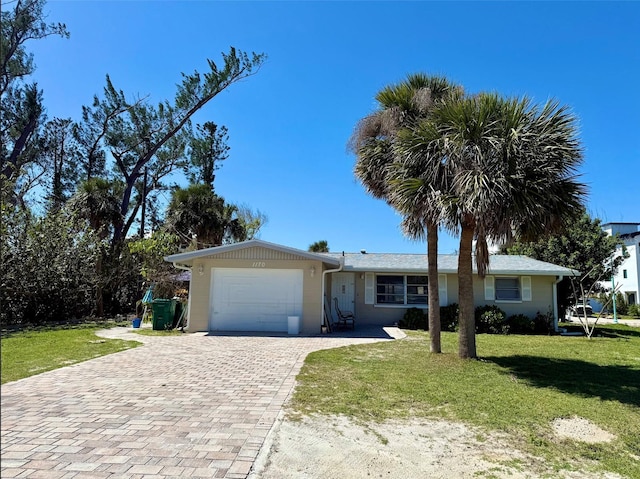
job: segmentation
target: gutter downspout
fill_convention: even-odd
[[[557,280],[553,284],[552,292],[553,302],[554,324],[554,330],[556,333],[559,332],[558,323],[559,318],[558,315],[557,292],[557,286],[559,282],[563,280],[563,275],[559,275]]]
[[[345,258],[343,253],[339,260],[339,266],[337,269],[327,270],[323,271],[322,278],[322,285],[321,292],[322,290],[321,305],[322,303],[321,312],[322,310],[321,319],[321,333],[322,331],[322,326],[324,323],[325,312],[325,308],[326,300],[325,302],[326,286],[326,275],[329,273],[334,273],[342,271],[344,266]]]

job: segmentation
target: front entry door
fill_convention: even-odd
[[[355,273],[350,273],[340,272],[332,274],[332,296],[330,299],[331,303],[331,307],[334,317],[336,317],[335,306],[333,298],[338,298],[338,302],[339,306],[342,311],[352,311],[355,315]]]

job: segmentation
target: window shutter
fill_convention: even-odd
[[[521,279],[522,297],[522,301],[532,301],[532,297],[531,278],[530,276],[522,276]]]
[[[372,273],[365,273],[365,293],[364,304],[374,304],[375,275]]]
[[[438,274],[438,280],[439,298],[440,306],[448,306],[447,285],[447,274]]]
[[[485,276],[484,283],[485,296],[485,300],[489,300],[491,301],[495,300],[495,287],[494,276]]]

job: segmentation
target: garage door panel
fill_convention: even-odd
[[[212,297],[210,320],[210,329],[221,331],[263,331],[286,332],[288,327],[287,316],[302,314],[302,291],[303,275],[302,270],[285,270],[263,269],[257,270],[222,268],[215,268],[212,274]]]

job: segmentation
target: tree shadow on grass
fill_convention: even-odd
[[[628,327],[623,329],[624,328],[618,328],[602,326],[598,325],[596,328],[596,333],[600,333],[598,335],[602,337],[617,338],[623,338],[640,337],[640,329],[636,328],[632,329]]]
[[[640,328],[623,325],[615,326],[617,325],[597,324],[594,334],[594,337],[618,338],[627,339],[638,337],[640,337]],[[562,323],[561,326],[569,332],[584,332],[583,327],[577,323]]]
[[[514,375],[519,379],[526,382],[535,387],[556,389],[574,395],[584,397],[598,397],[604,400],[611,400],[640,407],[640,370],[621,365],[603,366],[580,360],[548,358],[534,356],[516,355],[504,357],[486,357],[485,360],[493,362],[504,369],[504,374]]]

